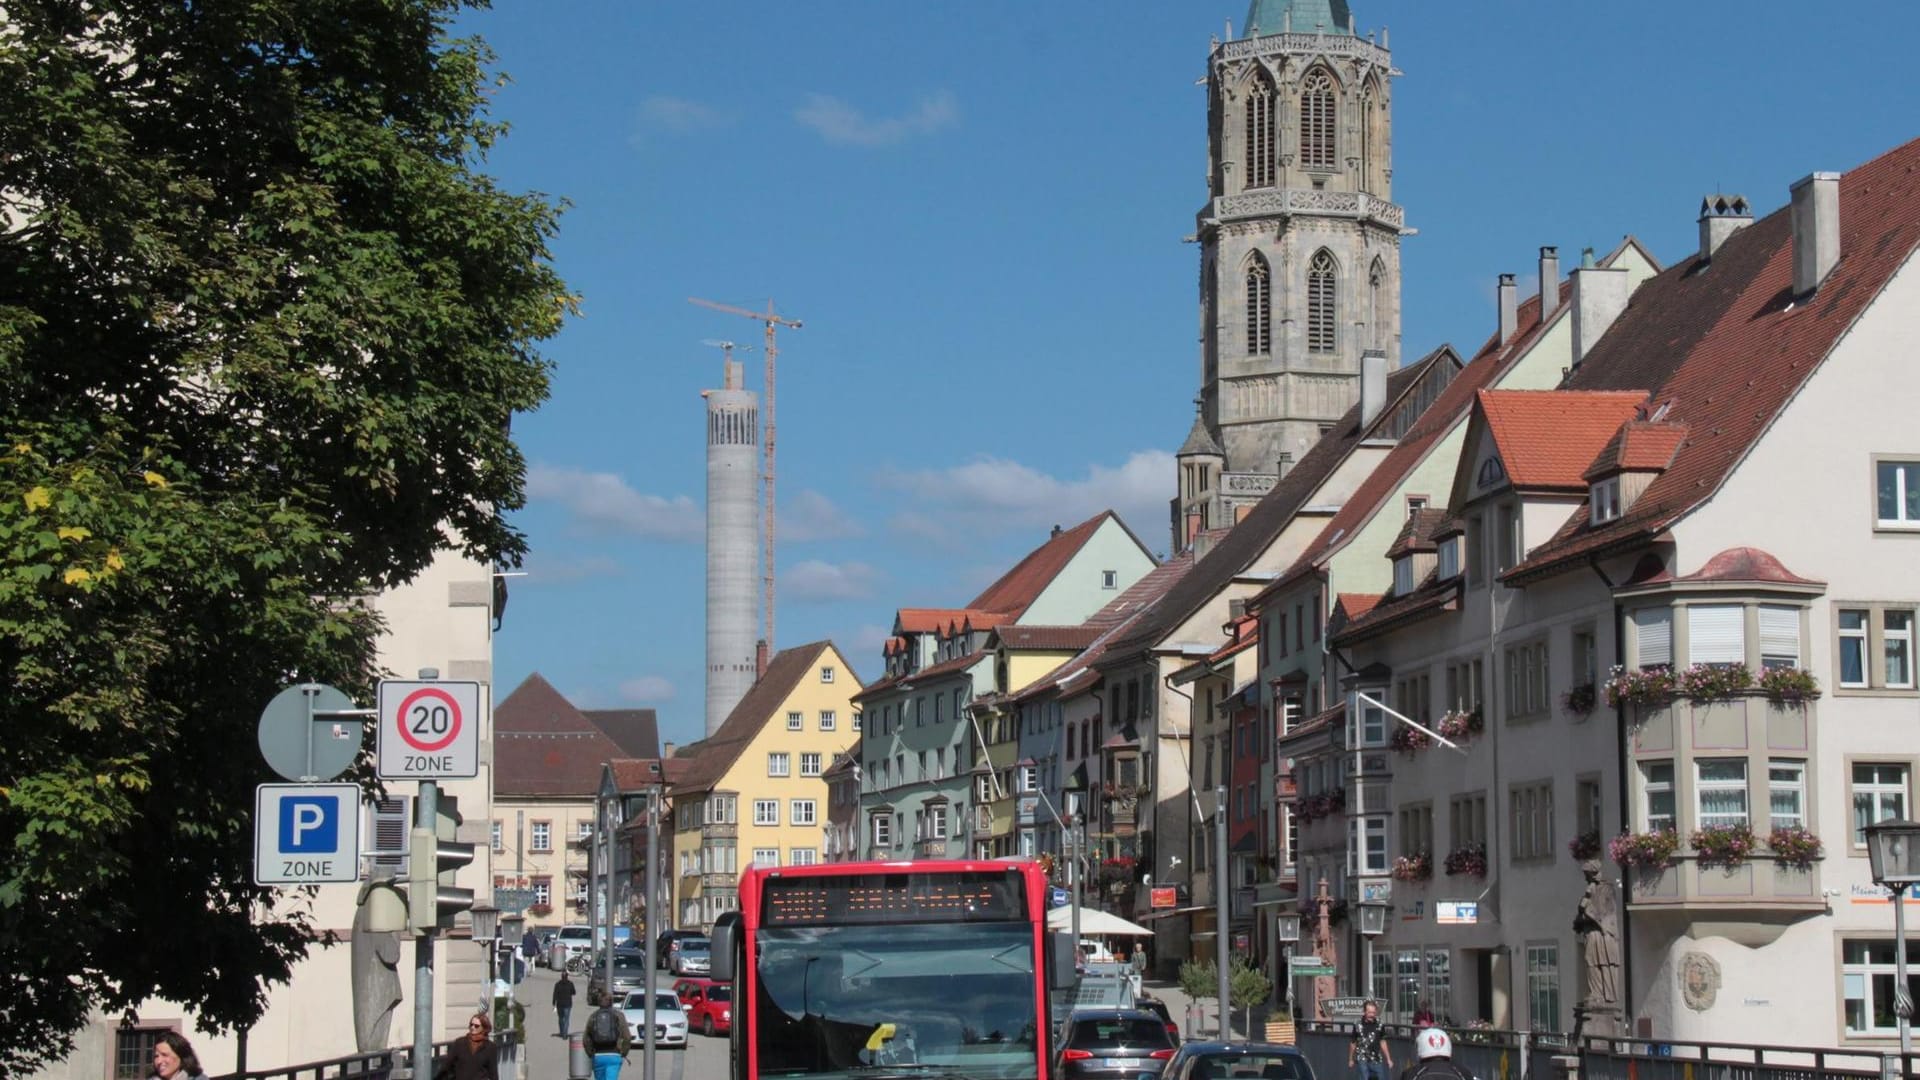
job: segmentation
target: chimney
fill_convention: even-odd
[[[1839,188],[1840,174],[1836,172],[1814,172],[1791,186],[1791,223],[1793,242],[1793,291],[1796,296],[1802,296],[1816,289],[1830,272],[1840,256]]]
[[[1540,317],[1542,324],[1556,311],[1560,303],[1559,274],[1559,261],[1556,246],[1542,246],[1539,250],[1539,293],[1541,300]]]
[[[1282,451],[1278,454],[1276,466],[1276,477],[1283,480],[1293,466],[1293,454],[1289,451]]]
[[[1054,524],[1051,529],[1050,535],[1050,539],[1056,538],[1062,533],[1062,527],[1058,524]]]
[[[1623,267],[1600,267],[1592,265],[1590,257],[1572,274],[1572,366],[1577,367],[1602,337],[1627,306],[1629,291],[1628,271]]]
[[[662,756],[662,760],[674,757],[677,748],[673,741],[669,740],[663,743]]]
[[[1504,345],[1511,341],[1517,329],[1517,293],[1516,276],[1510,272],[1499,275],[1498,294],[1498,312],[1499,344]]]
[[[1377,417],[1385,403],[1387,380],[1387,356],[1382,350],[1370,349],[1363,352],[1361,359],[1360,424],[1363,429]]]
[[[1733,233],[1751,224],[1753,220],[1750,204],[1742,195],[1713,194],[1703,198],[1699,219],[1699,257],[1702,262],[1710,262],[1718,248]]]
[[[759,639],[756,643],[755,663],[756,681],[765,674],[769,663],[769,643],[764,639]]]

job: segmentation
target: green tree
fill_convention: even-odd
[[[1271,979],[1260,969],[1236,957],[1231,964],[1229,975],[1229,993],[1232,1006],[1243,1011],[1243,1031],[1248,1032],[1251,1039],[1253,1009],[1268,1002],[1273,988]]]
[[[212,1028],[244,1026],[259,1016],[265,991],[320,939],[293,897],[251,885],[251,787],[268,777],[253,748],[257,713],[275,690],[300,678],[331,682],[364,699],[376,678],[378,621],[362,598],[415,577],[442,550],[512,566],[526,543],[503,515],[523,505],[525,465],[508,432],[511,418],[546,398],[549,371],[537,348],[574,308],[548,256],[559,209],[546,197],[501,191],[480,169],[502,127],[486,116],[492,56],[480,41],[450,36],[455,0],[8,0],[0,14],[0,433],[0,742],[0,827],[10,846],[0,870],[0,1078],[63,1056],[93,1007],[120,1012],[155,994],[181,1002]]]

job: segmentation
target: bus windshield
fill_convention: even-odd
[[[755,1023],[759,1075],[841,1077],[920,1071],[961,1075],[978,1080],[1030,1080],[1038,1076],[1033,925],[1020,923],[893,924],[888,925],[764,928],[758,930]]]

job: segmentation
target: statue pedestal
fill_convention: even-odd
[[[1625,1033],[1619,1009],[1613,1006],[1595,1006],[1579,1005],[1574,1008],[1575,1025],[1573,1034],[1576,1040],[1582,1037],[1620,1037]]]

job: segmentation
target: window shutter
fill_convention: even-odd
[[[1637,644],[1637,664],[1641,669],[1672,664],[1671,610],[1666,608],[1636,610],[1634,614]]]
[[[1709,605],[1689,607],[1689,662],[1695,664],[1727,664],[1744,662],[1744,608],[1738,605]]]
[[[1759,609],[1760,652],[1764,663],[1773,661],[1795,666],[1800,665],[1799,612],[1797,608],[1774,605],[1762,605]]]

